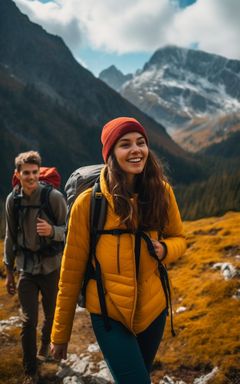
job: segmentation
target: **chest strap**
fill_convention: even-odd
[[[103,285],[102,279],[101,266],[97,258],[96,253],[96,246],[100,235],[108,235],[135,234],[135,257],[136,273],[137,279],[138,277],[140,260],[141,246],[141,239],[145,240],[148,250],[149,254],[157,261],[159,274],[162,286],[165,294],[167,310],[170,311],[170,316],[171,332],[174,337],[176,335],[173,324],[173,316],[171,294],[170,286],[167,269],[161,262],[156,255],[154,247],[150,238],[144,231],[140,230],[133,232],[132,230],[122,229],[112,229],[108,230],[95,230],[95,236],[93,236],[92,248],[91,250],[92,258],[95,262],[95,271],[92,265],[91,272],[88,279],[96,279],[98,293],[101,311],[106,330],[110,330],[111,328],[109,320],[108,315],[105,299],[105,291]],[[85,298],[86,292],[86,287],[89,280],[87,280],[82,288],[82,294]]]

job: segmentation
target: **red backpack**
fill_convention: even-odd
[[[47,184],[51,185],[56,188],[59,188],[61,183],[61,177],[59,173],[56,168],[57,167],[40,167],[40,172],[39,181],[43,182]],[[13,188],[20,184],[20,182],[15,173],[14,172],[12,179],[12,184]]]

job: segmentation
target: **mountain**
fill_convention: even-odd
[[[47,33],[39,26],[30,22],[26,15],[22,15],[12,0],[0,1],[0,155],[1,172],[0,189],[0,222],[3,217],[1,201],[11,188],[11,178],[14,167],[14,158],[20,152],[31,149],[40,150],[45,166],[57,166],[62,176],[62,187],[72,171],[83,165],[102,162],[100,136],[103,124],[117,116],[132,116],[137,118],[147,129],[152,149],[163,161],[171,181],[179,197],[180,208],[186,217],[202,217],[201,209],[202,205],[199,192],[211,188],[210,193],[218,197],[220,182],[210,180],[213,173],[223,177],[216,172],[224,168],[224,194],[231,196],[231,201],[226,199],[222,200],[221,213],[230,208],[240,209],[237,186],[228,167],[229,160],[222,164],[206,155],[193,155],[188,153],[173,141],[163,126],[144,113],[80,65],[60,38]],[[208,216],[219,214],[220,210],[215,202],[210,204],[210,194],[204,193],[204,202]],[[239,159],[234,159],[234,170]],[[0,223],[0,229],[4,226]]]
[[[236,112],[228,113],[223,112],[222,114],[205,116],[193,118],[191,122],[187,126],[187,128],[183,128],[172,133],[172,138],[187,150],[194,152],[198,152],[201,148],[203,151],[212,145],[224,142],[235,132],[240,132],[240,111]]]
[[[133,78],[123,84],[120,91],[123,96],[157,121],[165,126],[167,130],[179,144],[189,150],[195,151],[226,138],[229,133],[240,129],[240,60],[229,60],[223,57],[198,50],[187,49],[174,46],[168,46],[156,51],[141,71],[137,71]]]
[[[203,168],[210,171],[208,176],[205,180],[193,182],[187,188],[183,185],[177,185],[175,191],[179,206],[182,214],[185,220],[193,220],[197,218],[221,215],[228,211],[240,211],[240,170],[239,166],[240,162],[240,130],[229,134],[228,138],[216,144],[211,145],[206,148],[201,149],[198,153],[202,162]]]
[[[240,131],[236,131],[229,135],[227,139],[220,142],[221,143],[214,144],[200,151],[201,154],[206,155],[224,158],[225,159],[238,159],[239,161],[240,155]]]
[[[133,75],[131,74],[124,75],[122,72],[113,65],[111,65],[111,66],[101,72],[100,71],[99,78],[111,87],[117,91],[119,91],[122,85],[127,81],[132,79]]]
[[[80,165],[82,162],[86,164],[96,159],[100,160],[101,156],[98,136],[96,134],[97,127],[80,118],[58,104],[44,95],[32,85],[25,84],[6,69],[0,65],[0,129],[1,133],[0,152],[0,163],[5,165],[1,170],[1,176],[0,197],[6,194],[11,187],[11,179],[14,167],[14,158],[19,152],[31,149],[39,150],[41,152],[45,165],[53,166],[57,166],[63,177],[63,183],[73,169]]]
[[[60,37],[48,34],[42,27],[29,21],[28,17],[20,12],[12,0],[0,1],[0,75],[1,123],[0,162],[5,165],[0,187],[0,196],[9,190],[14,158],[18,152],[30,149],[38,149],[41,153],[45,162],[60,167],[64,182],[71,171],[81,165],[103,161],[101,155],[100,134],[102,126],[110,119],[120,116],[132,116],[137,118],[148,130],[150,142],[155,151],[169,166],[171,170],[171,175],[175,181],[188,182],[199,177],[201,173],[201,165],[174,142],[167,133],[164,127],[145,114],[100,80],[96,78],[76,61]]]

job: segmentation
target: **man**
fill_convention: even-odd
[[[16,291],[14,272],[15,263],[19,273],[18,286],[18,294],[22,312],[23,322],[21,335],[23,354],[23,364],[25,375],[24,384],[36,384],[38,379],[37,370],[37,342],[38,300],[39,292],[41,292],[43,309],[45,318],[42,329],[41,340],[41,345],[38,351],[38,358],[47,357],[50,340],[50,336],[55,307],[62,252],[62,246],[64,237],[66,213],[66,204],[63,195],[56,189],[51,189],[48,197],[52,215],[48,214],[41,201],[44,187],[39,181],[41,158],[38,152],[30,151],[19,154],[15,159],[15,175],[19,179],[20,185],[18,193],[12,191],[8,196],[6,202],[6,233],[4,247],[4,261],[6,268],[6,287],[9,294],[14,295]]]

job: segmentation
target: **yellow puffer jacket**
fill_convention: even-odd
[[[118,236],[103,234],[99,239],[96,250],[97,257],[101,266],[103,283],[105,291],[105,298],[109,317],[123,323],[128,329],[137,334],[147,328],[150,324],[166,307],[166,300],[159,276],[157,262],[149,253],[145,241],[141,239],[141,252],[138,281],[136,277],[135,256],[134,252],[135,238],[133,234],[122,234]],[[91,189],[88,189],[77,198],[73,206],[70,217],[68,234],[62,262],[59,290],[52,333],[52,342],[59,344],[68,342],[70,338],[76,304],[82,283],[88,258],[89,244],[89,214]],[[171,186],[167,185],[169,193],[169,223],[164,232],[164,242],[167,248],[167,256],[164,262],[166,264],[175,260],[184,253],[186,245],[181,218]],[[121,228],[119,218],[114,212],[112,197],[108,191],[102,170],[100,178],[101,189],[108,202],[108,208],[106,221],[104,229]],[[86,297],[86,307],[90,313],[101,313],[96,285],[96,281],[92,279],[88,282]],[[158,239],[158,231],[152,231],[147,233],[151,239]]]

